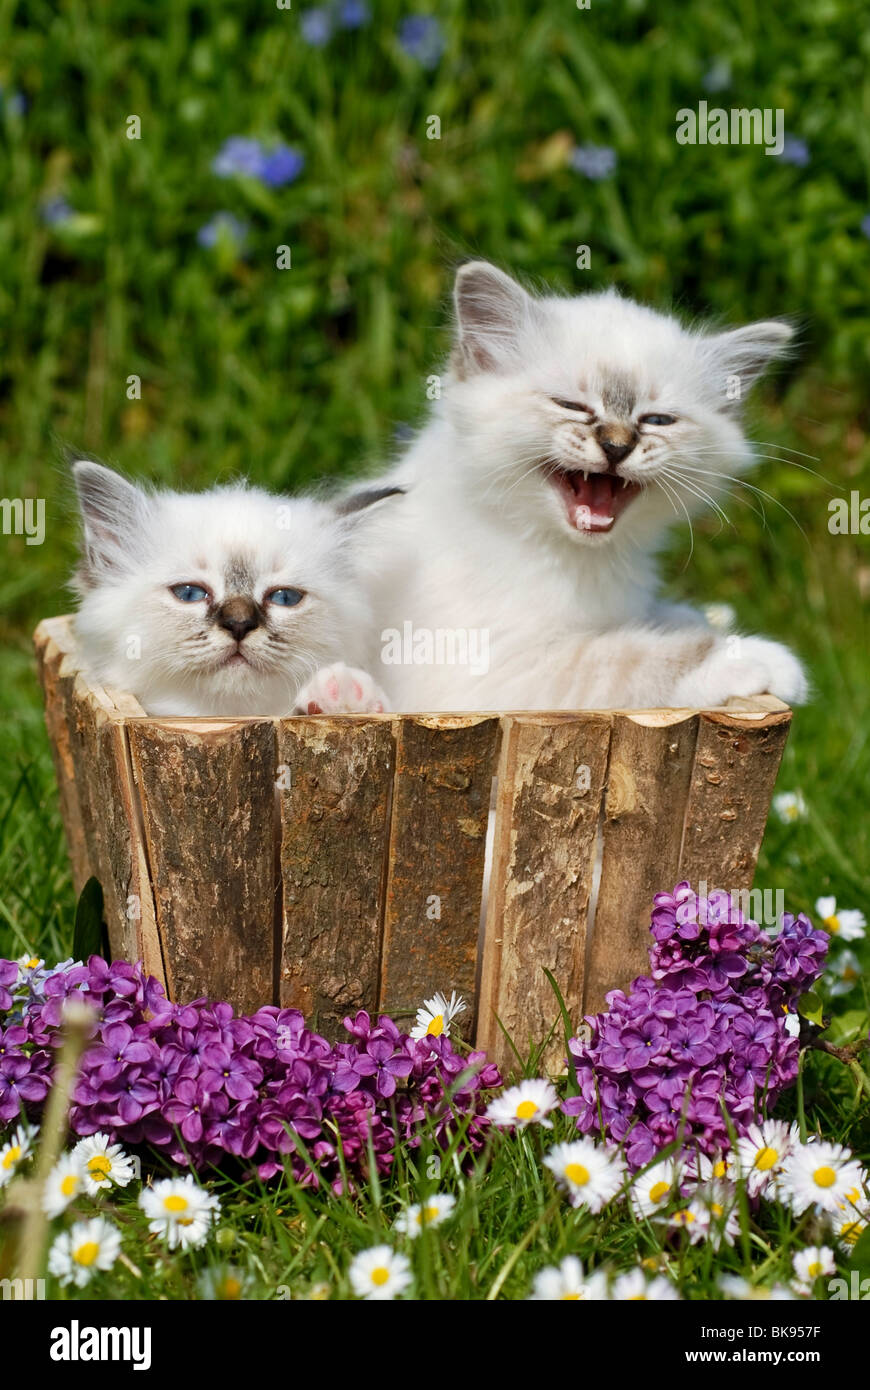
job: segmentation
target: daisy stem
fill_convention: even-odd
[[[94,1012],[83,1005],[76,1008],[68,1007],[63,1030],[63,1039],[52,1088],[46,1105],[34,1178],[22,1186],[24,1214],[18,1249],[18,1277],[36,1280],[42,1266],[43,1253],[49,1222],[42,1204],[45,1182],[59,1158],[67,1133],[69,1104],[81,1057],[87,1044]]]

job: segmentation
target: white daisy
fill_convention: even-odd
[[[685,1231],[690,1242],[694,1244],[703,1242],[707,1237],[710,1227],[711,1220],[709,1211],[705,1205],[698,1201],[694,1201],[685,1206],[679,1207],[669,1215],[659,1218],[667,1222],[669,1231],[673,1232],[681,1230]]]
[[[836,1274],[836,1267],[833,1250],[826,1246],[818,1247],[812,1246],[797,1252],[793,1257],[793,1266],[801,1291],[810,1291],[816,1279],[825,1276],[830,1276]]]
[[[689,1159],[686,1166],[685,1178],[696,1182],[700,1186],[707,1187],[710,1183],[733,1179],[735,1175],[735,1159],[733,1153],[724,1155],[718,1153],[712,1158],[702,1153],[698,1152]]]
[[[853,1211],[846,1211],[845,1209],[834,1218],[834,1232],[839,1245],[846,1253],[851,1253],[860,1238],[866,1230],[870,1229],[866,1216]]]
[[[189,1175],[182,1178],[163,1179],[141,1192],[138,1202],[149,1219],[149,1228],[152,1233],[161,1235],[166,1239],[170,1249],[195,1247],[204,1244],[220,1209],[220,1202],[216,1195],[207,1192]]]
[[[793,1290],[782,1284],[775,1284],[771,1286],[751,1284],[747,1279],[737,1275],[722,1275],[719,1281],[719,1287],[725,1298],[753,1301],[794,1301],[796,1296]]]
[[[423,1203],[410,1205],[400,1213],[395,1222],[395,1228],[402,1233],[411,1237],[416,1237],[424,1227],[435,1228],[450,1217],[456,1204],[456,1198],[451,1194],[445,1193],[432,1195]]]
[[[611,1285],[610,1298],[615,1301],[670,1301],[679,1300],[680,1296],[669,1279],[658,1275],[647,1279],[642,1269],[638,1268],[617,1276]]]
[[[821,920],[820,925],[828,932],[839,940],[848,942],[861,939],[865,936],[866,918],[860,910],[837,910],[836,897],[827,896],[818,898],[815,905],[817,914]]]
[[[219,1265],[203,1271],[198,1280],[198,1287],[201,1299],[208,1301],[238,1301],[243,1300],[250,1285],[249,1277],[246,1272],[234,1266]]]
[[[607,1298],[606,1278],[600,1270],[585,1277],[581,1261],[574,1256],[568,1256],[561,1261],[560,1265],[546,1267],[536,1274],[528,1301],[599,1301]]]
[[[861,963],[853,951],[844,946],[836,955],[834,959],[826,968],[825,977],[828,983],[828,989],[831,996],[836,997],[844,995],[852,990],[860,977],[862,973]]]
[[[490,1102],[486,1112],[487,1117],[496,1125],[522,1128],[531,1123],[539,1123],[546,1128],[551,1128],[552,1124],[546,1117],[559,1103],[558,1095],[551,1082],[541,1079],[530,1079],[505,1090],[501,1095]]]
[[[635,1211],[640,1219],[661,1213],[679,1193],[680,1170],[672,1158],[657,1162],[636,1177],[630,1190],[631,1201]]]
[[[705,606],[703,611],[709,625],[720,632],[730,632],[736,623],[737,615],[733,606],[725,602],[714,602]]]
[[[828,1212],[842,1215],[842,1207],[855,1199],[850,1195],[864,1188],[866,1180],[863,1171],[849,1150],[838,1144],[822,1141],[796,1146],[787,1158],[781,1178],[781,1188],[796,1214],[801,1214],[812,1205],[817,1213]]]
[[[50,1248],[48,1260],[48,1271],[56,1276],[63,1285],[85,1286],[96,1272],[110,1269],[120,1253],[121,1240],[119,1231],[109,1222],[102,1217],[96,1217],[86,1221],[76,1222],[70,1229],[57,1237]]]
[[[46,1178],[42,1198],[43,1211],[51,1218],[59,1216],[74,1198],[81,1195],[84,1188],[84,1175],[82,1161],[75,1153],[63,1154]]]
[[[351,1262],[348,1271],[352,1289],[357,1296],[370,1301],[392,1300],[409,1288],[413,1281],[410,1263],[405,1255],[393,1251],[389,1245],[380,1245],[358,1253]]]
[[[593,1213],[597,1213],[620,1191],[624,1178],[624,1165],[618,1153],[595,1144],[592,1140],[585,1138],[552,1146],[544,1160],[544,1164],[554,1175],[559,1186],[565,1190],[573,1207],[584,1205]]]
[[[0,1188],[8,1184],[19,1166],[30,1156],[33,1136],[25,1126],[19,1126],[10,1139],[0,1150]]]
[[[807,818],[807,806],[801,791],[779,793],[773,797],[772,806],[779,819],[786,823],[792,823]]]
[[[26,981],[37,970],[43,967],[45,964],[44,960],[35,955],[29,955],[25,954],[18,958],[16,962],[19,968],[19,978],[20,982]]]
[[[750,1125],[745,1135],[740,1137],[737,1144],[737,1162],[745,1180],[748,1194],[754,1197],[765,1190],[770,1197],[774,1196],[785,1162],[799,1140],[798,1134],[795,1128],[782,1121],[768,1119],[759,1124]]]
[[[733,1184],[715,1180],[710,1184],[696,1191],[695,1198],[706,1210],[708,1215],[708,1225],[707,1238],[717,1251],[722,1244],[733,1245],[740,1231],[736,1189]]]
[[[424,1001],[424,1006],[417,1010],[415,1026],[410,1030],[410,1038],[417,1039],[429,1036],[449,1036],[451,1022],[458,1014],[466,1010],[467,1006],[463,998],[453,990],[449,1002],[442,993],[438,992],[430,999]]]
[[[109,1136],[102,1133],[96,1133],[80,1140],[73,1149],[73,1154],[79,1157],[83,1167],[83,1180],[86,1191],[93,1196],[114,1186],[126,1187],[135,1175],[134,1163],[120,1145],[110,1143]]]

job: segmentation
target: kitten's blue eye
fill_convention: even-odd
[[[199,602],[207,598],[207,593],[206,589],[199,585],[187,583],[182,583],[171,586],[171,592],[181,601],[187,603]]]
[[[274,589],[267,596],[268,601],[277,605],[290,607],[297,606],[305,596],[305,592],[295,588],[289,587]]]
[[[666,414],[648,414],[640,417],[640,423],[656,426],[666,426],[676,423],[676,417]]]

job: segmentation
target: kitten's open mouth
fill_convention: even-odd
[[[640,485],[612,473],[587,473],[580,469],[567,469],[549,464],[544,466],[548,481],[561,498],[570,525],[576,530],[586,532],[603,532],[609,530],[628,505],[641,491]]]
[[[243,666],[249,666],[250,664],[247,658],[239,648],[237,650],[229,652],[226,656],[222,658],[218,664],[220,669],[228,667]]]

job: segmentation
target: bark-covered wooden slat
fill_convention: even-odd
[[[477,1027],[477,1043],[508,1068],[517,1062],[503,1032],[504,1028],[524,1061],[531,1047],[538,1047],[557,1024],[542,1063],[559,1071],[565,1048],[558,1001],[544,970],[552,971],[573,1019],[578,1022],[583,1003],[587,918],[594,873],[598,820],[607,768],[611,717],[591,714],[553,723],[549,716],[504,717]]]
[[[132,720],[127,724],[134,773],[141,807],[160,938],[171,996],[183,1001],[203,994],[230,1001],[246,1012],[273,1001],[276,896],[275,847],[276,748],[272,720],[181,726],[170,721]]]
[[[396,759],[390,850],[386,888],[380,998],[381,1009],[392,1014],[409,1014],[437,990],[462,994],[470,1007],[456,1020],[459,1029],[469,1035],[472,1025],[488,815],[499,733],[499,719],[443,716],[403,717],[397,721]]]
[[[720,888],[733,892],[751,887],[778,770],[789,729],[791,712],[783,708],[760,719],[747,719],[719,712],[701,714],[686,818],[679,876],[697,886],[703,880],[709,889]]]
[[[62,644],[66,629],[61,619],[41,622],[34,635],[38,670],[44,697],[46,726],[56,774],[61,812],[71,864],[74,889],[79,893],[90,874],[90,862],[85,837],[83,808],[80,804],[72,745],[67,716],[75,674],[70,645]]]
[[[283,940],[280,979],[280,1004],[300,1009],[318,1030],[331,1037],[344,1036],[340,1021],[362,1007],[376,1013],[378,1005],[384,877],[388,845],[395,741],[390,721],[351,717],[333,718],[292,718],[279,723],[278,785],[281,820],[281,861],[283,884]]]
[[[677,717],[677,722],[661,725],[637,721],[629,715],[615,716],[603,824],[601,871],[589,959],[584,1011],[599,1011],[609,990],[624,987],[637,975],[648,970],[649,923],[653,894],[671,888],[678,879],[683,823],[688,798],[699,716]]]

